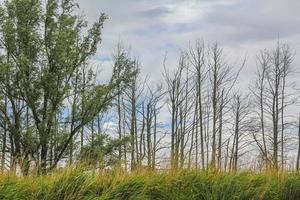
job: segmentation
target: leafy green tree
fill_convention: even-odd
[[[47,162],[49,149],[49,143],[53,129],[55,128],[55,117],[58,113],[63,111],[65,102],[69,92],[72,88],[71,80],[73,80],[77,70],[82,66],[88,63],[89,59],[96,53],[97,46],[101,41],[101,33],[104,22],[107,18],[105,14],[101,14],[97,21],[88,30],[86,21],[77,12],[78,5],[72,0],[49,0],[45,1],[37,0],[10,0],[4,2],[1,7],[0,16],[0,22],[1,34],[0,39],[2,51],[1,52],[6,59],[1,59],[0,65],[1,77],[5,77],[4,72],[9,72],[9,77],[10,89],[15,93],[10,96],[14,99],[22,101],[29,110],[29,114],[32,118],[38,142],[35,152],[38,152],[40,164],[39,171],[43,173],[47,172],[47,167],[52,168],[60,161],[66,150],[76,133],[102,111],[106,109],[118,91],[117,88],[121,88],[129,82],[132,75],[130,71],[126,69],[127,65],[122,65],[123,68],[117,70],[118,74],[117,76],[115,68],[108,84],[96,85],[85,94],[84,101],[84,110],[77,110],[73,115],[74,126],[68,136],[60,146],[52,166],[48,166]],[[5,85],[3,78],[0,78],[1,85]]]

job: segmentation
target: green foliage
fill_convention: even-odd
[[[80,74],[88,64],[91,57],[95,55],[98,46],[101,42],[101,36],[104,22],[107,18],[106,14],[101,14],[95,23],[88,28],[87,23],[78,12],[79,7],[75,0],[9,0],[0,4],[0,46],[1,50],[0,57],[0,100],[7,96],[14,115],[6,114],[8,105],[3,105],[0,101],[1,119],[11,123],[12,130],[9,130],[17,147],[16,154],[17,158],[28,157],[28,153],[40,156],[39,171],[45,173],[48,168],[52,169],[66,153],[76,134],[99,114],[105,112],[111,104],[113,99],[119,91],[129,83],[133,75],[132,62],[125,57],[118,58],[118,64],[113,67],[113,73],[109,81],[104,84],[83,85],[82,81],[78,80],[81,76]],[[54,138],[53,133],[57,128],[57,116],[66,111],[66,101],[76,90],[77,96],[71,108],[75,110],[72,114],[72,130],[68,132],[63,132],[58,136]],[[51,139],[57,139],[56,157],[52,164],[48,167],[48,153]],[[22,118],[26,107],[30,126],[25,134],[22,128]],[[15,108],[14,105],[23,105],[19,108]],[[82,96],[78,97],[80,91]]]
[[[118,156],[116,153],[117,148],[123,145],[129,141],[130,140],[126,137],[122,138],[121,140],[119,139],[111,139],[108,135],[104,134],[100,134],[102,135],[96,135],[94,141],[92,141],[87,145],[83,147],[80,153],[79,158],[80,162],[83,163],[87,164],[89,166],[93,166],[102,169],[108,166],[112,167],[113,166],[117,163],[119,163]]]
[[[82,169],[70,169],[66,171],[56,172],[51,175],[35,177],[19,177],[8,175],[0,176],[0,199],[7,200],[25,200],[29,199],[50,200],[74,199],[105,200],[183,200],[187,199],[192,200],[226,200],[230,199],[245,200],[268,200],[272,199],[285,200],[298,200],[300,197],[300,178],[299,174],[288,173],[274,174],[269,174],[265,173],[257,174],[248,172],[235,174],[227,173],[216,173],[186,170],[175,172],[155,172],[143,171],[128,173],[116,170],[92,172]]]

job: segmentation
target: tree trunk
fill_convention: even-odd
[[[298,129],[298,151],[296,165],[296,170],[299,171],[300,161],[300,118],[299,116]]]

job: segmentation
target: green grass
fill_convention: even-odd
[[[45,176],[38,176],[18,177],[14,175],[8,174],[0,176],[0,200],[30,200],[34,199],[41,200],[69,200],[73,199],[86,200],[145,200],[149,199],[158,200],[230,200],[239,199],[243,200],[252,199],[258,200],[262,199],[271,200],[275,199],[290,200],[300,200],[300,175],[295,173],[259,173],[243,172],[234,174],[232,173],[220,173],[204,172],[192,170],[185,170],[174,172],[158,172],[140,171],[129,174],[121,171],[114,171],[99,173],[86,172],[82,169],[68,169]]]

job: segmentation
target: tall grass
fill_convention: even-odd
[[[88,172],[81,168],[71,169],[56,172],[50,175],[40,176],[36,176],[18,177],[12,174],[0,175],[0,199],[7,200],[69,200],[73,199],[84,200],[145,200],[149,199],[158,200],[232,200],[237,199],[246,200],[250,199],[261,200],[271,200],[275,199],[290,200],[300,200],[300,175],[295,173],[260,173],[258,174],[249,172],[233,173],[222,173],[204,172],[193,170],[184,170],[173,172],[138,171],[130,174],[117,170],[99,173]]]

